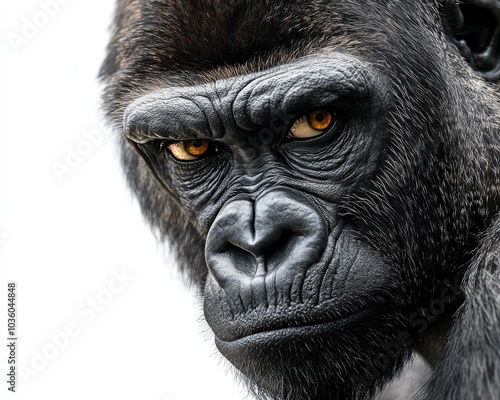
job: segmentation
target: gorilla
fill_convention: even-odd
[[[108,120],[121,138],[121,159],[127,179],[157,237],[171,244],[184,275],[203,294],[204,314],[219,351],[242,375],[251,393],[259,399],[372,399],[399,374],[415,352],[424,356],[433,372],[418,395],[421,399],[499,399],[500,393],[500,91],[500,0],[118,0],[110,45],[99,76],[104,84],[103,107]]]

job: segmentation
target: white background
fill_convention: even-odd
[[[137,204],[126,187],[119,165],[114,138],[102,126],[98,112],[99,92],[96,76],[105,51],[114,0],[67,0],[47,13],[40,4],[56,0],[2,1],[0,8],[0,245],[0,399],[132,399],[137,400],[240,399],[245,398],[215,350],[210,332],[199,319],[200,311],[193,294],[187,291],[174,273],[174,266],[143,222]],[[6,315],[7,305],[6,284],[10,279],[17,282],[18,332],[18,380],[15,395],[7,391]],[[102,143],[90,144],[84,134],[89,131],[104,133]],[[122,284],[113,277],[124,273],[127,278]],[[98,311],[90,311],[93,297]],[[69,155],[79,150],[84,156]],[[68,328],[74,335],[62,334]]]

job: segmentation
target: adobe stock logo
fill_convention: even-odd
[[[382,375],[383,371],[389,368],[404,354],[411,349],[415,342],[415,336],[408,330],[402,330],[396,336],[396,340],[387,342],[381,343],[381,350],[378,355],[371,359],[359,359],[362,366],[363,376],[354,375],[350,379],[356,384],[361,384],[365,386],[370,387],[374,381]],[[461,295],[461,281],[456,277],[454,282],[444,281],[444,286],[438,298],[431,299],[426,307],[422,307],[408,316],[408,325],[411,330],[416,332],[420,335],[424,334],[429,328],[439,315],[444,314],[447,308],[450,308]]]
[[[52,161],[51,164],[52,170],[61,184],[69,173],[70,174],[84,162],[84,160],[90,156],[96,148],[102,145],[107,137],[103,131],[97,128],[92,130],[83,130],[82,133],[83,138],[74,146],[66,145],[65,148],[65,157],[58,161]]]
[[[72,0],[40,0],[38,3],[40,9],[34,13],[30,18],[24,16],[21,20],[21,25],[20,30],[16,33],[10,32],[8,35],[9,41],[14,51],[18,53],[22,45],[26,45],[34,38],[48,25],[51,20],[59,14],[61,6],[67,4]]]
[[[19,375],[21,382],[24,386],[28,386],[32,380],[44,372],[76,339],[84,333],[87,328],[99,315],[110,308],[110,304],[117,300],[135,278],[125,268],[120,271],[114,269],[110,271],[112,276],[108,280],[106,285],[95,292],[92,296],[88,296],[76,306],[75,313],[76,315],[64,324],[59,329],[48,332],[47,337],[44,344],[37,348],[31,348],[31,356],[29,360],[19,364]]]

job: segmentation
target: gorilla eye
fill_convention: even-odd
[[[333,126],[337,121],[337,114],[325,109],[318,109],[306,114],[295,121],[290,129],[289,134],[289,138],[304,139],[314,137],[320,135]]]
[[[177,142],[169,145],[168,149],[173,156],[177,159],[183,161],[190,161],[195,160],[202,156],[207,154],[210,149],[210,141],[203,139],[195,139],[193,140],[189,140]]]

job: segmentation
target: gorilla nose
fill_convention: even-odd
[[[308,267],[320,259],[326,245],[327,237],[326,222],[316,205],[303,194],[295,190],[287,188],[275,188],[262,194],[256,200],[238,199],[226,203],[219,213],[208,233],[205,252],[207,264],[212,274],[222,288],[227,289],[231,286],[249,285],[257,277],[265,278],[276,274],[278,279],[292,280],[297,274],[304,273]]]

